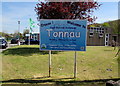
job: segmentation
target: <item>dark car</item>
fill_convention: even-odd
[[[19,40],[20,39],[14,38],[12,39],[11,40],[11,44],[17,44]]]
[[[7,42],[4,38],[0,38],[0,48],[3,49],[7,47]]]
[[[34,39],[30,39],[30,44],[39,44],[39,41]],[[25,44],[29,44],[29,39],[26,39],[25,42]]]

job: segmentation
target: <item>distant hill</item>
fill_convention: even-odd
[[[106,22],[109,24],[110,28],[111,28],[113,29],[113,33],[118,34],[119,33],[120,34],[119,30],[118,32],[119,28],[118,30],[119,27],[118,27],[120,20],[120,19],[118,20],[117,20]]]

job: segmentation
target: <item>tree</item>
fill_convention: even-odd
[[[0,36],[5,37],[5,38],[7,41],[11,39],[12,37],[13,36],[8,33],[4,32],[0,32]]]
[[[19,32],[17,30],[12,34],[8,34],[12,36],[12,38],[22,39],[23,38],[23,34]]]
[[[106,22],[101,25],[104,27],[110,27],[109,23]]]
[[[119,27],[118,27],[120,20],[120,19],[118,20],[110,21],[107,23],[111,26],[109,27],[112,28],[113,33],[116,34],[120,34],[119,31]]]
[[[25,39],[26,34],[29,34],[29,29],[24,29],[23,34],[23,35]]]
[[[19,38],[22,39],[23,39],[23,34],[21,33],[19,33]]]
[[[101,27],[101,24],[95,23],[88,25],[88,27]]]
[[[50,1],[44,2],[38,2],[38,4],[36,4],[35,10],[38,16],[37,18],[39,22],[41,18],[42,19],[87,19],[90,23],[91,21],[91,23],[97,19],[98,18],[94,16],[93,18],[92,14],[94,11],[94,9],[98,9],[99,8],[101,4],[100,4],[97,2],[93,0],[90,1],[92,2],[81,2],[84,0],[82,0],[78,2],[48,2]]]

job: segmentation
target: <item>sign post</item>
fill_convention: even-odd
[[[76,51],[86,51],[86,32],[87,20],[59,20],[59,19],[54,20],[50,20],[42,19],[44,20],[40,20],[40,50],[50,51],[49,52],[49,76],[51,76],[51,51],[61,50],[64,51],[75,51],[74,66],[74,78],[76,78],[77,70],[77,60]]]
[[[74,78],[76,78],[77,72],[77,61],[76,52],[75,50],[74,62]]]
[[[49,78],[51,75],[51,51],[49,51]]]

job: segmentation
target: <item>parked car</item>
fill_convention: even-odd
[[[30,44],[39,44],[39,41],[34,39],[30,39]],[[28,44],[29,43],[29,39],[26,39],[25,42],[25,44]]]
[[[18,38],[15,38],[11,39],[11,44],[17,44],[19,40]]]
[[[8,45],[7,46],[7,42],[2,36],[0,39],[0,48],[3,49],[7,47]]]
[[[25,44],[25,40],[21,39],[19,40],[20,44],[21,45]]]

